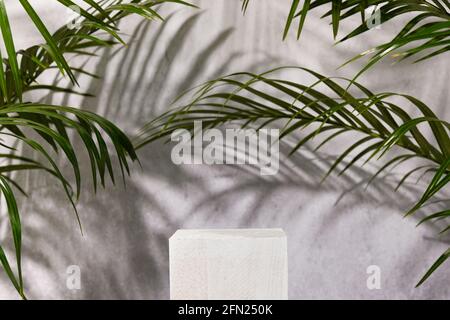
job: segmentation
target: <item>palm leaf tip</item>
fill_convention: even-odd
[[[13,272],[5,253],[2,247],[0,245],[0,261],[9,278],[20,295],[25,299],[22,272],[21,254],[22,248],[22,231],[20,217],[15,196],[7,180],[0,174],[0,189],[3,196],[6,201],[9,221],[12,232],[14,247],[16,255],[17,275]]]
[[[420,286],[437,270],[450,256],[450,249],[449,249],[441,255],[434,263],[416,285],[416,288]]]

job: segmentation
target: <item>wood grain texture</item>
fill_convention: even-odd
[[[212,300],[235,299],[241,300],[286,299],[288,295],[287,244],[286,236],[281,229],[231,229],[227,230],[178,230],[170,239],[170,285],[171,299],[178,300],[187,300],[208,299]]]

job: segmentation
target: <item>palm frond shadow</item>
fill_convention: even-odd
[[[125,121],[131,118],[132,125],[138,127],[147,119],[151,119],[161,112],[167,103],[167,97],[162,96],[167,92],[167,87],[171,78],[175,62],[182,58],[180,52],[188,40],[187,35],[192,32],[201,14],[194,14],[183,21],[179,27],[179,31],[168,40],[168,44],[164,54],[158,56],[157,47],[164,35],[174,15],[170,15],[159,31],[150,42],[148,36],[153,34],[147,32],[150,24],[141,25],[142,31],[139,26],[136,31],[141,31],[136,36],[140,37],[136,46],[133,50],[129,50],[124,56],[115,78],[107,103],[106,116]],[[199,54],[187,73],[178,80],[176,89],[171,92],[181,92],[188,89],[193,82],[195,83],[196,75],[201,74],[209,65],[209,60],[225,42],[233,30],[227,29],[222,32]],[[213,74],[219,74],[230,63],[242,54],[237,51],[224,63],[224,67],[216,70]],[[134,71],[139,73],[143,70],[148,70],[150,64],[157,67],[147,74],[143,74],[132,80]],[[146,43],[151,43],[149,50],[142,49]],[[143,63],[138,65],[134,63],[142,58]],[[140,57],[144,51],[144,58]]]
[[[268,194],[276,192],[278,188],[292,188],[299,191],[318,192],[332,192],[336,194],[334,206],[344,213],[346,208],[361,204],[361,198],[366,202],[385,205],[396,209],[401,213],[408,209],[412,202],[423,189],[422,183],[405,183],[400,190],[394,191],[401,175],[394,172],[389,172],[376,178],[368,184],[378,166],[369,163],[364,167],[354,166],[345,173],[339,176],[333,175],[322,181],[328,170],[338,156],[315,151],[312,147],[304,146],[302,151],[289,156],[292,146],[282,141],[280,147],[280,165],[279,172],[273,176],[261,176],[258,167],[244,165],[242,166],[234,165],[232,171],[237,171],[239,176],[246,175],[241,184],[235,185],[225,190],[221,190],[215,195],[207,194],[193,207],[191,214],[205,207],[226,203],[227,199],[232,202],[235,196],[243,192],[250,191],[255,194],[261,194],[254,199],[255,209],[248,212],[248,217],[242,222],[244,226],[255,220],[259,208],[267,205],[271,200]],[[415,217],[419,220],[425,216],[418,213]],[[435,208],[440,208],[443,204],[434,204]],[[342,166],[348,165],[348,161],[343,161]]]
[[[280,223],[280,217],[286,218],[298,214],[301,210],[278,208],[278,219],[269,215],[261,221],[261,213],[277,191],[287,188],[313,193],[328,191],[340,192],[351,189],[358,183],[369,177],[366,169],[353,168],[343,179],[330,177],[324,184],[318,185],[325,172],[326,165],[322,165],[301,153],[297,153],[286,161],[281,161],[280,173],[273,180],[260,177],[255,168],[245,167],[222,168],[208,168],[212,174],[228,175],[239,178],[239,182],[218,192],[211,191],[209,185],[188,167],[172,165],[170,161],[170,146],[157,142],[139,151],[143,170],[127,181],[127,188],[117,187],[86,196],[80,200],[79,208],[87,236],[83,239],[74,227],[69,206],[62,196],[58,198],[59,188],[53,187],[51,178],[35,173],[23,178],[32,190],[39,190],[28,199],[24,212],[28,212],[36,224],[26,221],[27,234],[24,253],[30,265],[37,265],[52,275],[55,287],[51,297],[82,298],[147,299],[168,297],[168,238],[177,228],[198,224],[199,218],[205,226],[218,226],[218,216],[226,216],[231,213],[237,194],[247,193],[253,195],[252,204],[241,216],[228,219],[228,227],[255,227]],[[175,16],[155,30],[147,23],[140,25],[135,31],[136,44],[125,50],[106,49],[101,55],[96,68],[96,74],[109,76],[114,82],[92,80],[87,91],[97,96],[93,98],[83,98],[81,105],[86,109],[102,114],[107,118],[117,121],[121,127],[133,132],[144,123],[158,115],[168,103],[163,91],[181,92],[204,80],[214,78],[225,73],[225,67],[242,54],[237,52],[229,56],[221,66],[203,76],[201,71],[206,70],[209,60],[225,43],[232,30],[226,30],[220,34],[203,49],[200,58],[185,64],[193,67],[174,84],[175,90],[164,89],[173,82],[168,80],[176,59],[183,59],[179,52],[200,15],[195,15],[181,22],[182,27],[175,36],[170,37],[167,51],[162,56],[154,45],[163,39],[165,33]],[[366,192],[359,188],[352,192],[352,198],[346,197],[336,205],[348,207],[357,205],[361,201],[385,202],[402,211],[410,204],[410,197],[418,194],[415,186],[408,186],[396,195],[386,186],[387,180],[379,178],[370,186],[378,192]],[[164,186],[168,184],[182,206],[186,197],[197,194],[205,195],[193,205],[184,205],[176,215],[161,195],[165,191],[144,185],[146,181],[157,181]],[[80,264],[83,280],[83,291],[71,292],[65,286],[67,265]],[[43,297],[38,288],[30,287],[30,297]],[[111,60],[118,61],[119,68],[106,67],[106,62]],[[325,155],[315,154],[322,161],[330,163],[332,159]],[[33,250],[35,241],[40,242],[41,251]],[[281,150],[284,157],[288,152],[288,146],[283,145]],[[266,65],[275,61],[274,57],[267,57]],[[258,62],[253,66],[248,66],[247,71],[258,67]],[[149,42],[147,36],[154,36],[157,40]],[[49,199],[52,194],[51,203],[41,199]],[[147,49],[145,43],[152,43]]]
[[[126,181],[126,187],[107,185],[108,189],[84,194],[77,205],[85,232],[84,238],[77,231],[68,205],[51,178],[36,172],[21,175],[18,181],[33,191],[30,196],[22,201],[28,219],[23,220],[28,235],[24,240],[24,256],[27,263],[28,274],[39,274],[50,279],[53,287],[45,291],[49,298],[147,299],[168,297],[168,239],[183,223],[183,218],[174,216],[158,196],[144,185],[144,181],[169,181],[178,195],[184,193],[184,185],[194,182],[198,193],[207,192],[207,187],[196,177],[183,168],[166,164],[171,152],[166,144],[152,149],[142,150],[140,156],[142,171]],[[100,76],[103,80],[91,79],[87,88],[82,88],[96,97],[82,97],[80,104],[84,109],[95,112],[115,121],[122,128],[132,133],[145,121],[160,113],[163,106],[170,104],[169,97],[162,95],[171,82],[169,78],[174,61],[185,58],[180,53],[199,16],[179,17],[177,13],[168,18],[164,23],[156,25],[146,21],[135,27],[127,48],[120,51],[112,47],[99,52],[94,73]],[[205,43],[199,54],[189,66],[188,72],[175,83],[176,90],[182,91],[207,78],[220,75],[242,53],[234,51],[218,68],[211,68],[210,58],[225,45],[233,29],[227,29]],[[71,265],[81,266],[83,290],[71,292],[66,286],[66,268]],[[47,94],[43,99],[48,102],[62,100],[67,103],[72,100],[73,94]],[[38,282],[31,285],[27,282],[29,297],[43,297],[43,291]],[[155,45],[165,38],[169,43],[167,50],[161,53]],[[271,57],[263,61],[257,61],[252,68],[261,63],[270,64]],[[80,162],[89,163],[86,155],[80,155]],[[89,182],[83,182],[85,190],[93,189]],[[83,145],[76,140],[73,147],[80,149]],[[173,29],[178,23],[182,26],[174,34]],[[23,154],[32,154],[29,150],[24,150]],[[150,37],[156,37],[155,41],[149,42]],[[85,172],[89,167],[82,167]]]
[[[263,127],[273,123],[277,119],[283,118],[292,119],[305,109],[295,109],[300,111],[292,111],[292,105],[273,93],[270,88],[264,87],[263,91],[256,89],[251,85],[257,82],[247,81],[246,77],[240,78],[243,73],[237,73],[230,76],[211,81],[206,84],[194,94],[195,98],[188,98],[187,105],[180,101],[181,107],[168,112],[144,128],[139,145],[144,145],[155,140],[164,139],[176,130],[181,128],[193,130],[193,121],[199,119],[203,120],[203,124],[212,127],[218,127],[225,123],[233,123],[237,121],[244,127],[254,123],[257,127],[256,119],[261,120]],[[192,212],[200,210],[206,211],[207,209],[211,212],[217,213],[214,207],[220,206],[222,212],[232,211],[229,209],[235,207],[235,198],[243,198],[243,201],[247,206],[241,214],[251,216],[240,221],[244,224],[257,221],[262,209],[266,207],[270,207],[272,197],[271,194],[276,193],[276,189],[273,185],[266,189],[264,187],[264,179],[258,178],[249,183],[247,181],[240,185],[217,191],[214,195],[208,194],[199,201],[197,206],[193,208]],[[422,185],[418,187],[408,183],[402,191],[402,194],[408,194],[410,190],[414,196],[410,196],[407,203],[401,201],[402,198],[395,195],[396,187],[385,189],[393,183],[387,179],[388,175],[385,179],[376,179],[382,183],[379,189],[382,195],[377,201],[383,205],[391,203],[390,212],[394,208],[398,208],[401,213],[408,212],[408,216],[415,212],[415,217],[421,219],[420,222],[425,222],[424,215],[420,216],[419,209],[424,206],[417,206],[412,210],[408,209],[426,187]],[[303,179],[302,175],[296,173],[292,174],[292,167],[285,166],[286,162],[283,158],[283,167],[280,175],[282,184],[285,182],[290,182],[292,176],[297,177],[306,185],[305,191],[309,191],[315,187],[308,184],[308,180]],[[349,176],[342,177],[346,183],[343,185],[339,182],[332,181],[332,187],[337,187],[336,189],[330,188],[333,191],[349,190],[356,189],[352,184],[348,184]],[[306,114],[298,124],[293,125],[289,121],[284,127],[295,129],[310,123],[309,114]],[[429,113],[431,121],[439,121],[431,110],[427,107],[411,97],[411,101],[423,108],[425,114]],[[247,91],[262,99],[267,104],[260,104],[258,99],[253,100],[240,95],[243,90]],[[297,147],[304,146],[304,141],[309,141],[312,137],[316,136],[319,130],[314,131],[303,139],[297,139],[298,143]],[[274,87],[292,97],[299,97],[298,93],[285,89],[282,85],[278,86],[275,83]],[[441,141],[447,141],[448,137],[444,135],[436,134],[436,138],[443,149],[448,148],[447,142],[443,143]],[[265,75],[250,75],[249,77],[253,80],[257,79],[263,82],[272,83]],[[340,157],[331,161],[327,161],[327,167],[333,170],[337,164],[342,164]],[[267,105],[268,102],[271,102],[287,112],[292,112],[295,116],[288,115]],[[401,185],[410,174],[424,168],[421,166],[408,173],[403,179],[397,179]],[[355,204],[358,205],[367,198],[363,195],[355,197]],[[436,204],[434,211],[441,212],[446,210],[442,205]],[[326,111],[320,110],[315,112],[326,118]],[[312,107],[309,99],[304,99],[305,106]],[[230,84],[232,88],[227,91],[222,84]],[[353,146],[357,146],[353,136],[349,141]],[[366,180],[370,177],[369,172],[363,171]],[[280,210],[285,211],[291,209],[282,201],[285,208]],[[216,214],[210,215],[213,221],[217,220]],[[321,191],[327,191],[326,186],[322,185]],[[366,153],[371,149],[365,149],[360,155]],[[434,218],[433,216],[427,215],[427,220]],[[354,162],[362,156],[356,156]],[[324,170],[312,170],[317,173]],[[347,149],[347,152],[355,151],[352,149]],[[323,75],[317,77],[324,80]],[[240,107],[244,104],[248,109]],[[286,81],[280,80],[283,83],[291,83]],[[368,135],[372,139],[372,132]],[[252,192],[245,192],[253,188]],[[330,223],[330,227],[337,223]],[[344,152],[343,156],[350,155]],[[276,210],[278,216],[280,209]],[[307,175],[312,171],[307,170]],[[443,200],[447,196],[443,194]],[[292,130],[286,129],[287,133]],[[268,119],[272,121],[262,121]],[[369,194],[369,199],[373,196]],[[311,119],[317,119],[312,116]],[[337,148],[334,145],[332,149]],[[327,228],[321,228],[322,231]],[[342,126],[346,128],[346,124]],[[441,165],[445,168],[445,164]],[[443,221],[439,221],[437,225]]]
[[[184,225],[191,225],[190,220],[196,221],[198,213],[202,212],[204,225],[230,228],[269,227],[279,226],[294,233],[303,223],[295,221],[303,221],[305,215],[316,215],[318,223],[317,233],[314,237],[320,243],[325,234],[332,234],[343,219],[350,215],[362,215],[371,220],[373,224],[382,224],[389,220],[392,214],[402,215],[424,190],[423,183],[405,183],[399,191],[394,191],[401,176],[394,172],[390,172],[373,180],[366,190],[367,185],[378,165],[362,167],[354,166],[341,176],[331,176],[321,183],[322,179],[331,165],[336,160],[335,156],[315,152],[312,148],[304,146],[304,152],[298,152],[288,158],[291,147],[283,142],[280,147],[281,159],[279,172],[274,177],[260,176],[259,169],[246,166],[232,166],[232,168],[212,169],[220,178],[233,178],[235,182],[230,187],[213,192],[205,192],[185,217]],[[401,279],[390,278],[389,288],[384,288],[385,299],[391,297],[389,290],[407,290],[407,297],[422,298],[426,297],[439,299],[449,294],[445,289],[436,291],[436,285],[445,279],[450,266],[444,265],[422,288],[413,290],[411,284],[419,279],[436,257],[428,254],[431,247],[440,243],[446,245],[450,243],[450,237],[437,235],[448,225],[442,220],[420,226],[424,243],[414,250],[416,254],[427,257],[427,262],[411,264],[404,252],[402,257],[388,262],[395,265],[392,269],[408,270]],[[325,194],[336,200],[330,212],[325,208],[318,212],[315,204]],[[384,215],[376,215],[364,212],[369,207],[374,209],[378,207],[385,208],[389,211]],[[434,211],[445,210],[445,193],[439,202],[431,204]],[[304,269],[306,264],[311,268],[301,271],[307,274],[317,272],[313,261],[301,264]],[[424,209],[408,219],[418,222],[427,215]],[[290,241],[302,241],[302,236],[289,233]],[[236,213],[236,201],[243,201],[243,211]],[[283,194],[298,194],[298,199],[283,198]],[[377,265],[379,258],[375,253],[372,258]],[[388,248],[378,248],[373,251],[382,251]],[[224,219],[235,215],[238,219]],[[372,255],[371,249],[365,254]],[[421,231],[411,229],[411,233]],[[274,206],[277,202],[283,205]],[[303,294],[304,299],[310,297]],[[364,241],[362,238],[354,241]]]

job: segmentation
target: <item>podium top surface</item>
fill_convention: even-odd
[[[173,236],[170,238],[171,240],[184,239],[212,239],[235,238],[285,238],[286,236],[283,230],[279,228],[275,229],[181,229],[175,232]]]

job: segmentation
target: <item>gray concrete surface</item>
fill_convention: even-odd
[[[165,299],[169,298],[168,239],[179,228],[283,228],[288,236],[289,264],[289,298],[294,299],[446,299],[450,298],[450,265],[446,264],[422,287],[415,289],[414,285],[430,265],[450,245],[447,239],[435,237],[439,227],[431,225],[415,228],[416,218],[403,219],[402,214],[420,194],[424,185],[410,185],[395,194],[395,179],[380,179],[366,191],[359,183],[371,175],[372,167],[356,168],[344,177],[331,176],[323,185],[318,184],[327,167],[316,160],[336,151],[336,145],[319,155],[306,151],[288,159],[284,157],[279,176],[266,178],[256,175],[246,167],[218,166],[175,166],[170,160],[170,145],[155,143],[139,151],[143,170],[136,166],[126,188],[119,184],[94,194],[88,178],[78,207],[85,230],[85,237],[80,235],[72,210],[56,182],[48,176],[32,174],[21,177],[32,196],[20,200],[24,227],[24,270],[27,292],[31,299]],[[300,43],[292,33],[284,43],[280,40],[289,1],[253,1],[246,16],[242,17],[239,0],[198,0],[201,10],[166,8],[169,18],[165,23],[155,22],[139,28],[129,48],[118,51],[111,49],[89,63],[92,68],[104,76],[101,81],[80,80],[82,88],[97,94],[96,98],[83,99],[58,95],[47,97],[48,101],[82,106],[105,116],[133,135],[146,122],[165,110],[172,99],[185,89],[219,75],[241,70],[262,71],[285,64],[305,66],[327,75],[353,75],[362,64],[358,62],[337,71],[337,66],[356,54],[390,38],[402,23],[391,23],[347,43],[334,47],[330,29],[326,21],[319,20],[320,11],[309,17]],[[362,77],[361,82],[373,91],[394,91],[412,94],[426,102],[444,119],[449,119],[449,66],[447,54],[413,66],[408,62],[392,65],[388,58]],[[41,41],[24,15],[13,1],[6,1],[10,7],[19,48]],[[49,1],[33,1],[54,28],[63,22],[64,12]],[[77,264],[81,269],[82,290],[72,291],[66,288],[66,267]],[[378,265],[381,269],[381,290],[369,290],[366,285],[368,265]],[[4,274],[0,272],[0,299],[18,298]],[[140,19],[134,17],[123,24],[127,33],[132,35]],[[6,240],[7,224],[4,218],[0,220],[1,239]],[[351,25],[345,25],[341,34],[351,30]],[[85,174],[90,169],[85,161]]]

